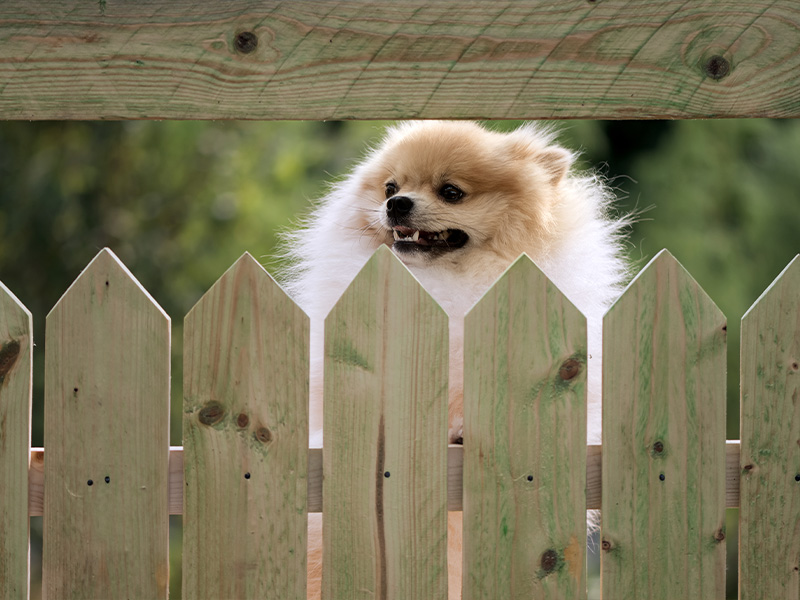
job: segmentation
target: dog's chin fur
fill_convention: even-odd
[[[573,172],[574,154],[555,144],[552,132],[530,124],[510,133],[499,133],[470,122],[407,122],[388,129],[382,143],[320,202],[303,228],[286,236],[286,254],[291,264],[283,278],[288,290],[311,318],[311,444],[322,445],[322,335],[325,316],[373,252],[382,244],[388,244],[450,317],[450,441],[460,438],[462,423],[463,319],[466,312],[519,255],[525,252],[588,319],[588,442],[600,443],[600,396],[601,318],[620,291],[628,271],[620,247],[621,232],[627,222],[608,216],[612,196],[597,175]],[[391,216],[387,210],[387,199],[408,198],[414,208]],[[464,197],[442,197],[445,185],[454,186]],[[461,587],[451,574],[451,597],[456,597],[453,586]],[[414,242],[411,232],[419,230],[422,242]],[[445,241],[436,232],[455,231]],[[311,582],[309,597],[316,596],[315,584]],[[391,228],[400,227],[399,242]],[[449,248],[448,240],[455,240],[457,248]]]

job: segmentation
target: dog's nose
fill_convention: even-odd
[[[401,196],[395,196],[387,200],[386,207],[387,215],[391,218],[398,219],[408,215],[411,211],[414,203],[410,198]]]

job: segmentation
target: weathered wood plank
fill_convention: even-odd
[[[740,526],[740,599],[745,600],[799,599],[800,592],[800,255],[792,261],[742,319],[741,342],[741,497]]]
[[[734,0],[652,0],[644,11],[638,3],[607,0],[600,2],[558,2],[378,0],[233,1],[218,3],[157,0],[149,3],[64,0],[44,3],[8,0],[0,8],[0,119],[176,118],[181,119],[524,118],[666,118],[759,116],[800,117],[800,6],[796,1]]]
[[[463,445],[450,445],[448,449],[447,479],[448,483],[447,498],[449,511],[461,511],[463,507],[462,502],[462,485]],[[43,512],[44,477],[44,448],[32,448],[31,453],[29,475],[29,516],[42,516]],[[586,469],[587,486],[586,493],[587,509],[601,509],[602,472],[602,453],[600,445],[588,445],[587,450]],[[169,472],[169,514],[178,515],[183,514],[183,490],[184,484],[183,467],[183,447],[170,447]],[[727,440],[726,445],[726,461],[725,506],[729,508],[739,507],[739,440]],[[308,512],[322,512],[322,485],[323,473],[321,448],[310,448],[308,467]]]
[[[25,600],[29,597],[28,546],[29,537],[28,502],[28,475],[30,436],[33,331],[31,314],[0,281],[0,598]]]
[[[324,482],[323,513],[336,516],[323,519],[324,545],[323,596],[326,600],[391,599],[439,599],[447,597],[446,533],[447,521],[446,495],[448,323],[445,313],[428,295],[387,247],[381,247],[368,262],[325,320]]]
[[[49,453],[45,466],[43,580],[44,595],[51,598],[166,598],[168,585],[168,542],[167,475],[169,444],[170,319],[109,250],[102,250],[52,309],[46,320],[45,393],[45,443]]]
[[[603,596],[618,599],[723,599],[725,594],[724,492],[725,472],[725,365],[726,325],[724,316],[691,277],[667,251],[662,251],[650,262],[607,313],[604,320],[602,546]]]
[[[515,262],[465,317],[464,446],[464,567],[463,596],[465,600],[512,598],[586,598],[586,319],[525,255]]]
[[[245,254],[223,275],[186,316],[184,334],[184,495],[183,593],[185,598],[305,598],[306,585],[306,506],[308,450],[308,376],[309,320],[250,254]]]

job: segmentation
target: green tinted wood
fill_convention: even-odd
[[[5,0],[0,25],[0,119],[127,118],[218,119],[515,118],[665,118],[757,116],[800,117],[800,10],[796,1],[732,0],[651,0],[644,11],[639,3],[617,1],[543,2],[424,0],[339,1],[325,0],[205,3],[161,0],[146,2],[98,2]]]
[[[305,597],[307,464],[308,460],[308,318],[249,254],[245,254],[226,272],[186,316],[184,334],[184,462],[185,468],[183,593],[185,598],[263,598],[279,600]]]
[[[30,444],[32,353],[33,344],[31,314],[4,285],[0,282],[0,598],[12,600],[29,598],[28,551],[29,530],[28,523],[28,471]]]
[[[324,530],[323,597],[329,600],[387,599],[406,600],[430,600],[446,598],[447,458],[447,386],[448,324],[446,316],[386,246],[378,249],[335,306],[325,323],[325,378],[323,518]]]
[[[586,598],[585,561],[586,537],[586,319],[525,255],[515,262],[469,313],[465,320],[464,451],[464,600],[494,600],[518,598]]]
[[[742,319],[741,361],[741,488],[740,535],[740,600],[800,599],[800,418],[800,257],[796,257]]]
[[[725,595],[725,361],[726,325],[724,316],[691,277],[667,251],[660,252],[636,278],[604,318],[602,540],[603,598],[641,600],[648,599],[721,600]]]
[[[48,451],[45,466],[43,586],[47,598],[166,598],[168,585],[168,546],[167,477],[169,445],[170,319],[108,249],[100,252],[49,313],[46,324],[45,443]]]

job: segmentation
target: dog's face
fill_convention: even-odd
[[[422,122],[408,124],[392,131],[361,172],[361,196],[368,198],[372,208],[379,203],[378,222],[371,225],[372,234],[391,247],[408,264],[463,262],[473,253],[489,251],[513,259],[521,252],[529,250],[532,238],[545,242],[552,228],[555,189],[572,162],[572,155],[559,147],[546,145],[540,136],[531,130],[505,134],[489,131],[472,123],[446,122]]]

